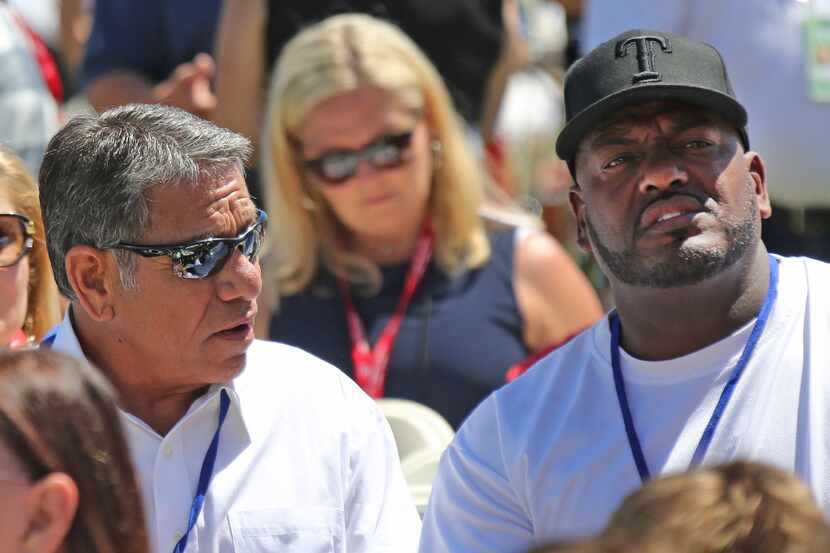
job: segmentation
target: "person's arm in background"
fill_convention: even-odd
[[[533,232],[521,238],[515,252],[513,282],[518,305],[525,323],[523,331],[525,343],[531,351],[539,351],[553,345],[561,343],[599,320],[602,315],[602,309],[598,297],[588,280],[568,254],[552,236],[543,232]]]
[[[89,36],[91,25],[91,11],[86,9],[84,0],[60,0],[59,12],[60,28],[60,50],[66,65],[70,80],[74,83],[77,77],[77,73],[82,59],[85,45]]]
[[[217,101],[211,89],[211,81],[215,69],[212,57],[207,54],[199,54],[192,60],[180,64],[169,75],[159,74],[167,62],[166,57],[170,55],[166,48],[163,14],[158,1],[134,0],[105,0],[95,2],[93,26],[82,66],[82,78],[89,102],[99,112],[110,107],[130,103],[161,103],[178,107],[205,118],[211,118]]]
[[[262,112],[265,102],[265,82],[267,70],[265,66],[265,38],[268,15],[268,0],[224,0],[217,36],[216,49],[217,69],[216,92],[218,103],[214,118],[218,125],[232,130],[250,139],[254,148],[251,164],[257,163],[261,130]]]
[[[482,137],[486,143],[494,138],[495,127],[509,78],[514,72],[528,64],[530,60],[529,47],[527,41],[522,34],[518,0],[502,0],[502,23],[503,27],[502,44],[502,50],[491,71],[487,81],[480,127]]]

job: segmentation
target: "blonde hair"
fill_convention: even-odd
[[[449,94],[436,69],[411,39],[395,26],[367,15],[344,14],[331,17],[302,31],[285,45],[277,62],[270,88],[262,150],[265,203],[271,215],[271,235],[277,251],[269,253],[265,266],[265,287],[275,284],[282,294],[296,293],[307,287],[317,272],[320,259],[329,270],[369,289],[377,289],[381,277],[376,264],[348,250],[345,228],[315,189],[304,182],[292,137],[312,109],[329,98],[365,87],[375,87],[393,94],[405,107],[422,112],[430,124],[432,137],[439,142],[442,153],[440,162],[436,163],[428,208],[436,234],[435,261],[446,273],[479,266],[488,260],[490,248],[478,210],[482,202],[482,177],[476,159],[466,141],[460,120],[453,108]]]
[[[589,538],[574,542],[561,542],[550,544],[530,550],[526,553],[691,553],[680,544],[666,540],[642,539],[630,536],[623,537],[602,535],[597,537]]]
[[[29,273],[27,304],[27,310],[23,330],[28,338],[39,341],[60,320],[60,308],[58,291],[55,283],[47,249],[39,199],[38,187],[18,157],[6,148],[0,146],[0,194],[8,199],[14,211],[27,217],[34,223],[35,231],[32,249],[29,254]]]
[[[627,497],[614,514],[603,534],[607,540],[645,544],[655,541],[675,544],[674,550],[692,553],[817,553],[830,536],[830,529],[806,485],[789,473],[773,467],[751,462],[735,462],[728,464],[653,480]]]

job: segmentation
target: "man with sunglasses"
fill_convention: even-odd
[[[420,524],[401,474],[392,433],[376,406],[340,371],[297,349],[254,340],[253,326],[261,284],[259,257],[268,216],[256,209],[244,183],[243,163],[251,147],[246,139],[173,107],[133,105],[71,120],[50,142],[39,177],[48,244],[60,290],[73,301],[64,321],[44,345],[94,361],[116,386],[142,489],[153,550],[160,553],[191,551],[213,552],[282,551],[288,544],[299,551],[414,551]]]

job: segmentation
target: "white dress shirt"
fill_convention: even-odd
[[[184,417],[163,437],[134,415],[120,412],[139,478],[153,552],[170,553],[185,530],[205,453],[217,427],[220,391],[225,388],[232,401],[221,432],[213,477],[200,515],[189,537],[186,553],[274,552],[335,553],[413,552],[417,549],[420,521],[401,473],[395,442],[388,425],[375,403],[339,370],[298,349],[271,342],[255,341],[248,350],[246,369],[226,386],[213,386],[191,405]],[[57,333],[52,349],[84,358],[68,314]]]

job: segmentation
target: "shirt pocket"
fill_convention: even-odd
[[[234,552],[242,553],[344,553],[343,528],[343,514],[340,510],[324,508],[279,508],[231,512],[229,516]]]

